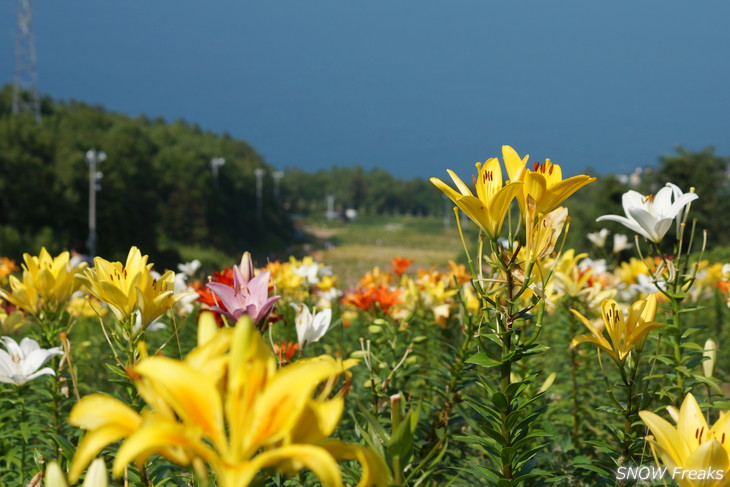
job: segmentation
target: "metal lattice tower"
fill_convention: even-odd
[[[30,0],[18,0],[18,12],[17,16],[18,22],[15,43],[15,56],[13,102],[12,108],[14,114],[27,112],[33,114],[36,121],[40,122],[40,104],[37,86],[36,57],[34,39],[31,27],[31,20],[32,16]]]

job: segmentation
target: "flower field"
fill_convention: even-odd
[[[124,262],[95,257],[92,264],[70,254],[31,248],[20,263],[0,257],[0,485],[297,486],[517,486],[730,485],[729,361],[722,350],[728,335],[730,264],[705,259],[707,236],[692,215],[692,204],[703,192],[668,184],[652,195],[631,190],[623,195],[624,215],[605,215],[597,219],[608,227],[586,236],[592,251],[583,253],[565,245],[571,222],[565,203],[576,192],[589,191],[594,177],[565,174],[549,160],[533,166],[506,145],[501,156],[477,165],[470,185],[449,169],[449,179],[430,179],[454,206],[454,218],[422,223],[421,232],[398,223],[371,225],[355,236],[342,225],[335,229],[341,245],[269,262],[242,249],[241,258],[220,269],[204,269],[197,260],[160,270],[139,247],[132,246]]]

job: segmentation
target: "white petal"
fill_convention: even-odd
[[[665,218],[667,219],[662,219],[656,222],[654,229],[654,232],[659,236],[660,241],[663,237],[671,227],[674,220],[673,218]]]
[[[618,253],[625,249],[632,247],[632,244],[628,243],[628,237],[623,234],[614,234],[614,238],[613,253]]]
[[[11,355],[10,355],[5,351],[0,349],[0,376],[4,375],[7,376],[11,375],[17,372],[16,367]]]
[[[27,382],[36,378],[42,375],[50,375],[55,376],[55,372],[50,367],[46,367],[42,369],[41,369],[34,373],[29,375],[24,378],[23,382]]]
[[[688,193],[683,195],[674,202],[667,210],[667,217],[673,218],[679,215],[685,206],[695,200],[698,199],[698,195],[695,193]]]
[[[656,217],[648,212],[647,210],[639,208],[630,209],[629,216],[636,221],[639,226],[644,229],[649,239],[654,242],[659,242],[663,236],[663,232],[660,236],[656,231],[658,221]]]
[[[82,487],[108,487],[108,477],[106,467],[103,459],[97,457],[91,464],[87,471],[86,477]]]
[[[600,217],[595,221],[615,221],[620,223],[629,229],[639,234],[648,239],[651,239],[649,235],[635,220],[628,218],[620,216],[614,215],[605,215]]]
[[[24,356],[22,349],[20,348],[15,340],[8,336],[3,336],[2,339],[5,344],[6,349],[11,356],[15,356],[22,357]]]
[[[49,360],[52,356],[62,354],[62,353],[59,347],[47,350],[39,349],[32,352],[21,361],[21,373],[24,375],[29,375],[37,370]]]
[[[21,340],[20,344],[20,348],[23,352],[23,356],[27,356],[32,352],[40,349],[40,345],[34,340],[26,337]]]
[[[317,341],[324,336],[328,329],[330,325],[331,319],[331,310],[332,309],[328,308],[316,314],[313,321],[313,329],[314,339],[311,341]]]
[[[166,324],[160,321],[158,321],[159,318],[150,323],[146,328],[146,331],[152,332],[167,328],[166,327]]]
[[[634,208],[644,208],[646,205],[646,198],[641,194],[633,190],[630,190],[622,195],[622,204],[626,215],[629,215],[629,209]]]
[[[653,202],[654,214],[658,216],[666,216],[666,213],[672,204],[672,200],[673,192],[672,188],[666,186],[660,190],[656,195]]]
[[[295,323],[300,349],[310,340],[312,323],[312,316],[308,306],[301,304],[297,310],[297,314],[295,319]]]

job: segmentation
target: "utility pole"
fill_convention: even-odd
[[[256,178],[256,217],[257,221],[261,221],[263,216],[263,209],[262,205],[263,195],[263,177],[266,173],[265,169],[261,168],[254,169],[254,174]]]
[[[17,27],[15,42],[15,55],[14,78],[12,108],[13,114],[26,113],[31,113],[38,123],[41,119],[40,110],[40,103],[37,86],[36,57],[34,41],[31,25],[32,14],[30,0],[18,0]]]
[[[274,171],[272,174],[274,185],[273,191],[274,199],[279,205],[280,191],[280,182],[284,175],[284,171]]]
[[[213,185],[215,189],[218,189],[218,184],[219,168],[223,166],[226,162],[225,158],[220,157],[216,157],[211,159],[210,163],[212,172],[213,180]]]
[[[96,194],[101,188],[100,181],[103,176],[103,172],[97,171],[97,165],[107,159],[105,152],[91,149],[86,152],[86,161],[89,166],[89,234],[87,242],[87,249],[90,257],[94,258],[96,254],[97,233],[96,228]]]
[[[333,220],[335,217],[334,205],[335,199],[335,195],[331,194],[330,194],[326,196],[327,205],[326,216],[327,220]]]

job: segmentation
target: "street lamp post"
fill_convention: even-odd
[[[256,215],[257,221],[261,221],[263,214],[262,202],[263,196],[263,177],[266,173],[265,169],[259,168],[254,169],[254,174],[256,178]]]
[[[89,234],[87,242],[87,250],[92,258],[96,256],[97,233],[96,226],[96,192],[100,190],[101,186],[99,182],[103,176],[103,172],[97,171],[97,165],[107,159],[105,152],[91,149],[86,152],[86,161],[89,166]]]
[[[212,172],[213,180],[213,185],[216,190],[218,187],[218,182],[219,168],[223,166],[226,162],[225,158],[220,157],[216,157],[211,159],[210,163]]]
[[[326,196],[327,205],[326,216],[327,220],[331,220],[335,218],[334,201],[335,203],[335,195],[331,194],[330,194]]]
[[[274,185],[274,198],[277,203],[279,202],[280,192],[280,182],[284,175],[284,171],[274,171],[272,174]]]

